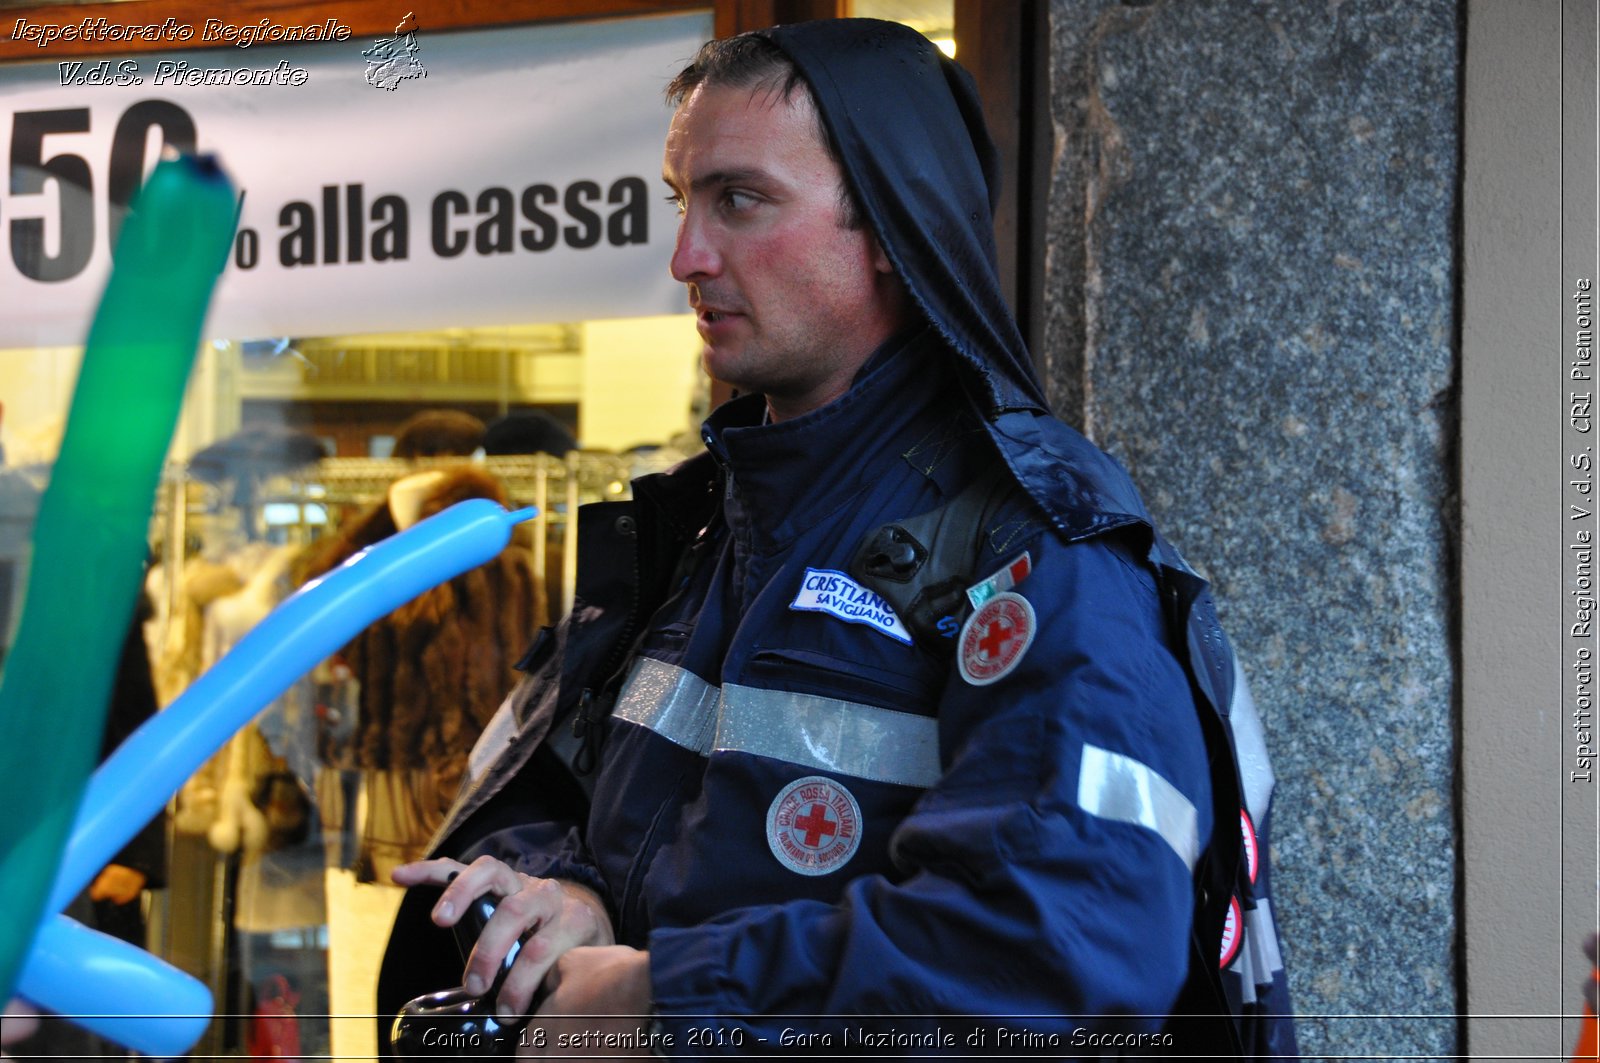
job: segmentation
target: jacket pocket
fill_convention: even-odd
[[[766,649],[754,654],[745,670],[746,679],[756,685],[853,702],[859,702],[923,716],[935,716],[942,679],[931,666],[922,674],[912,675],[815,651],[800,649]]]

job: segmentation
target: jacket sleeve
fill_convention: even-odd
[[[564,694],[563,671],[573,653],[594,656],[597,639],[574,638],[574,617],[569,615],[559,627],[543,629],[515,667],[524,674],[486,725],[468,757],[466,781],[429,855],[449,856],[468,863],[482,855],[489,855],[530,876],[577,881],[607,896],[599,871],[583,839],[589,801],[563,757],[552,749],[557,734],[568,727],[567,707],[577,696]]]
[[[587,800],[563,769],[553,764],[543,741],[554,721],[560,656],[556,634],[546,629],[518,665],[527,671],[486,727],[469,759],[468,778],[442,829],[429,846],[428,856],[470,861],[481,855],[493,855],[525,873],[578,880],[606,895],[579,831]],[[406,890],[390,934],[377,985],[378,1044],[387,1051],[394,1013],[410,999],[459,983],[466,957],[458,949],[453,933],[435,926],[429,915],[441,892],[438,887],[418,886]],[[521,777],[525,770],[537,779],[537,786]]]
[[[603,898],[608,896],[606,885],[575,823],[554,818],[549,821],[516,825],[496,832],[464,850],[460,859],[467,864],[482,855],[488,855],[531,877],[557,879],[583,884]]]
[[[531,718],[519,726],[525,732],[512,742],[524,751],[528,759],[507,758],[512,767],[494,766],[469,775],[469,790],[480,785],[494,794],[454,830],[434,855],[450,855],[466,864],[486,854],[531,877],[569,880],[585,885],[603,897],[609,896],[602,876],[584,838],[588,801],[567,766],[551,748],[550,731],[563,724],[550,718],[557,715],[553,667],[520,683],[480,738],[480,743],[495,743],[502,727],[515,732],[518,703],[532,692]]]
[[[941,777],[899,825],[890,844],[898,876],[867,875],[848,885],[838,904],[803,902],[740,909],[700,926],[654,931],[649,942],[656,1008],[664,1031],[675,1035],[673,1051],[716,1052],[718,1045],[686,1046],[697,1016],[728,1016],[748,1052],[753,1042],[776,1046],[784,1028],[832,1034],[837,1049],[854,1030],[878,1027],[897,1034],[937,1025],[932,1016],[988,1016],[990,1050],[1001,1026],[1056,1036],[1058,1046],[1132,1043],[1082,1039],[1157,1031],[1185,979],[1193,903],[1191,867],[1211,834],[1209,787],[1204,747],[1188,676],[1169,646],[1153,575],[1128,544],[1104,537],[1068,545],[1047,533],[1032,542],[1033,573],[1014,589],[1036,613],[1035,636],[1012,671],[985,687],[969,684],[952,662],[939,702]]]

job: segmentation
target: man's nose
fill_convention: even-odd
[[[720,271],[720,259],[704,230],[692,215],[686,215],[680,222],[676,237],[674,252],[670,261],[670,272],[674,279],[684,283],[706,277],[715,277]]]

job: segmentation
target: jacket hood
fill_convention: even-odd
[[[919,309],[982,384],[977,399],[987,417],[1009,409],[1047,409],[1043,392],[1022,337],[999,290],[992,214],[1002,189],[998,156],[984,123],[972,77],[914,30],[900,24],[872,19],[839,19],[797,23],[761,31],[791,59],[805,79],[839,153],[841,165],[881,243]]]
[[[974,82],[967,72],[908,26],[871,19],[838,19],[791,24],[761,31],[790,58],[806,81],[867,219],[920,311],[959,359],[964,386],[999,453],[1021,485],[1068,539],[1098,534],[1119,526],[1150,523],[1147,511],[1122,466],[1051,414],[1029,353],[999,287],[992,215],[1001,188],[998,155],[987,132]]]

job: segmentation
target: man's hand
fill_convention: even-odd
[[[495,1001],[497,1014],[505,1021],[528,1014],[535,993],[552,967],[568,950],[582,946],[611,946],[615,939],[603,902],[589,888],[570,882],[534,878],[517,872],[504,863],[484,855],[469,866],[445,858],[406,864],[393,869],[393,881],[404,886],[432,884],[446,887],[431,916],[437,926],[453,927],[472,903],[486,894],[499,898],[495,912],[475,944],[467,964],[463,985],[470,994],[487,993],[507,952],[520,938],[524,943]]]
[[[89,887],[90,898],[95,901],[108,900],[119,905],[128,904],[138,898],[146,883],[146,876],[140,871],[118,864],[108,864],[97,876]]]
[[[607,947],[582,947],[566,952],[555,964],[544,982],[548,992],[521,1039],[518,1055],[524,1058],[571,1056],[603,1057],[622,1056],[650,1057],[648,1033],[651,992],[648,952],[615,945]],[[619,1040],[606,1042],[607,1035],[617,1035]]]

